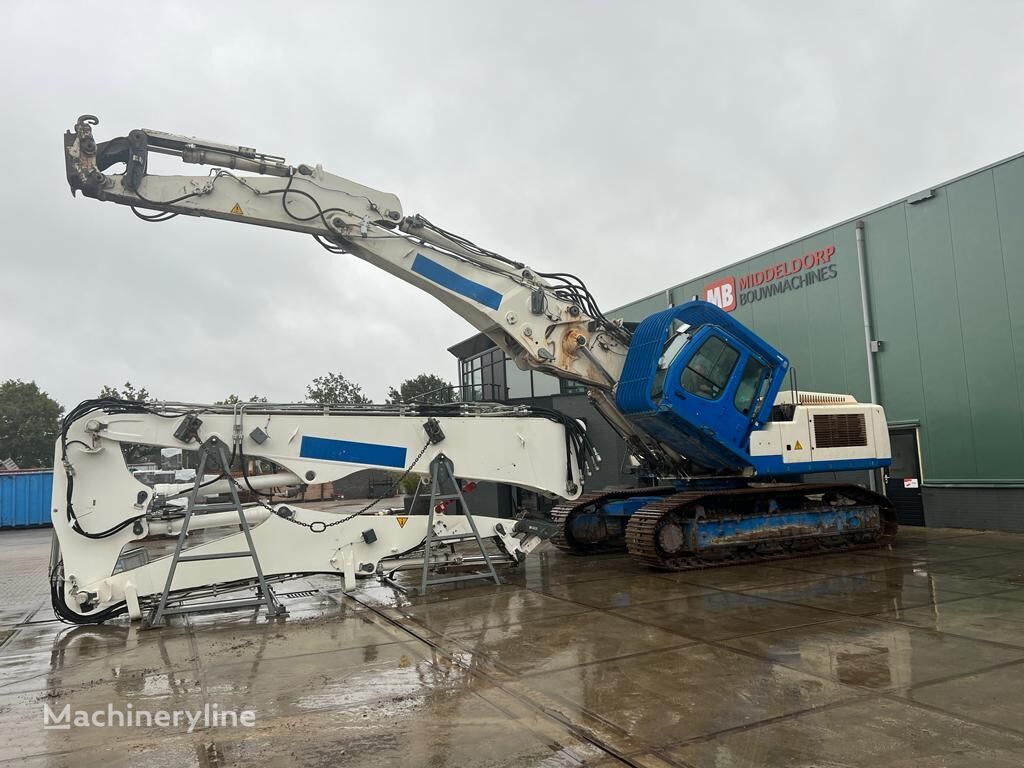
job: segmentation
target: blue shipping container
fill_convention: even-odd
[[[9,528],[51,525],[50,505],[52,490],[53,474],[52,470],[0,473],[0,528]]]

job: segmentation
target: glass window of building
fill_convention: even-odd
[[[473,357],[460,361],[460,381],[463,398],[468,401],[499,401],[507,398],[507,386],[505,374],[505,354],[501,349],[493,348]]]

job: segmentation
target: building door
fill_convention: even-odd
[[[886,494],[895,506],[899,525],[924,526],[925,522],[921,487],[921,477],[916,429],[898,429],[890,431],[892,462],[886,474]]]

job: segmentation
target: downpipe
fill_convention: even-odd
[[[865,344],[870,399],[873,404],[880,404],[879,399],[876,365],[874,355],[875,342],[872,328],[866,266],[865,225],[863,220],[858,220],[855,225],[856,248]],[[872,469],[869,473],[869,484],[872,491],[879,491],[878,471]]]

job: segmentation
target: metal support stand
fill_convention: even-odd
[[[455,476],[453,462],[443,454],[439,454],[431,463],[430,497],[421,577],[418,594],[425,594],[429,586],[462,581],[488,579],[499,585],[502,583],[488,554],[471,512]],[[470,540],[475,541],[487,571],[453,576],[430,577],[432,563],[431,550],[433,544],[444,542],[452,544]],[[435,535],[434,528],[436,507],[441,501],[460,501],[462,512],[472,532],[448,535]],[[384,577],[389,584],[408,593],[416,591],[397,583],[393,579]],[[423,485],[422,480],[415,493],[411,509],[415,506]]]
[[[150,627],[158,626],[166,615],[212,611],[265,606],[270,617],[283,614],[286,610],[280,605],[264,577],[248,523],[234,483],[228,483],[231,498],[231,502],[209,504],[201,501],[204,473],[208,466],[230,476],[230,462],[227,446],[215,436],[203,443],[199,450],[199,461],[194,484],[168,571],[167,578],[157,606],[151,612],[148,623]],[[254,565],[258,586],[256,597],[233,600],[214,601],[205,603],[187,603],[187,596],[176,599],[169,598],[178,563],[250,557]],[[195,513],[232,511],[237,510],[239,517],[239,524],[249,548],[244,551],[189,555],[185,546],[192,517]],[[168,600],[179,604],[168,607]]]

